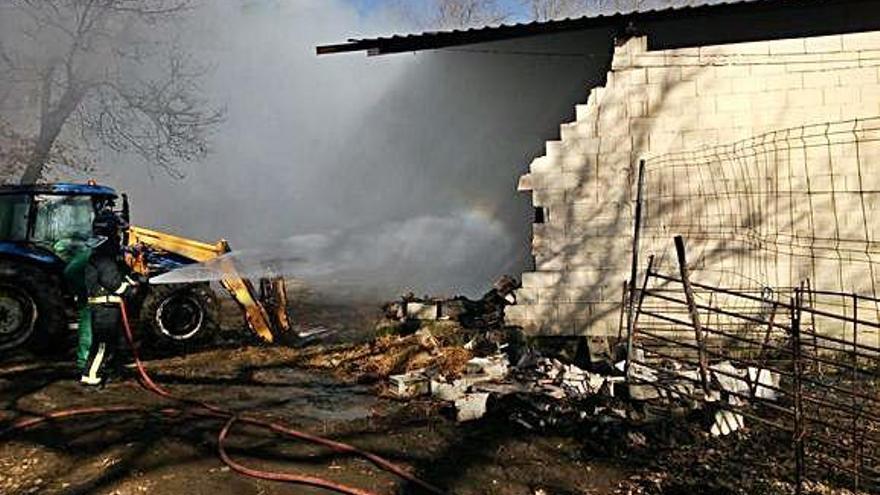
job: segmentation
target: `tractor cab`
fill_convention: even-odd
[[[42,265],[61,266],[77,247],[87,243],[92,236],[92,222],[97,211],[102,208],[115,205],[117,194],[113,189],[98,185],[54,184],[30,186],[0,186],[0,256],[23,259]]]
[[[115,206],[118,196],[113,189],[92,184],[60,184],[0,186],[0,351],[15,348],[27,342],[39,349],[57,348],[70,322],[75,320],[74,295],[66,283],[64,270],[71,258],[94,241],[92,224],[97,212],[104,208]]]

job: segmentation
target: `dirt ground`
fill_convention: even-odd
[[[426,400],[402,401],[391,399],[383,389],[384,376],[424,364],[433,355],[455,357],[433,362],[442,369],[459,367],[460,356],[443,352],[456,348],[448,328],[432,328],[441,345],[422,343],[418,336],[375,338],[377,305],[311,305],[298,298],[294,309],[299,327],[328,329],[320,338],[292,346],[243,344],[236,307],[227,308],[225,343],[174,357],[154,357],[145,363],[152,377],[173,393],[243,412],[282,420],[291,426],[354,445],[387,458],[449,494],[550,495],[671,495],[700,493],[743,495],[793,493],[786,447],[790,442],[750,424],[741,434],[721,439],[710,438],[699,418],[678,419],[641,429],[600,421],[582,421],[577,426],[530,429],[518,426],[501,403],[481,420],[459,424],[442,404]],[[0,494],[244,494],[329,494],[319,489],[248,478],[231,471],[218,457],[218,434],[223,425],[219,420],[164,414],[163,409],[181,406],[141,389],[131,364],[119,371],[119,376],[100,392],[79,387],[71,357],[49,360],[23,354],[0,357],[0,433],[15,420],[62,409],[130,405],[146,409],[148,413],[79,417],[0,437]],[[239,425],[226,443],[230,456],[247,467],[318,476],[380,494],[418,494],[422,491],[363,460]],[[851,493],[816,485],[805,492],[825,495]],[[582,403],[574,412],[589,410]],[[550,416],[540,409],[537,417]]]
[[[185,356],[151,361],[146,364],[155,378],[174,392],[239,410],[269,415],[306,430],[350,443],[399,463],[451,494],[602,494],[620,492],[616,487],[632,473],[623,460],[593,458],[578,438],[516,431],[501,422],[487,420],[458,425],[430,402],[400,402],[376,396],[373,386],[358,384],[322,371],[301,368],[303,350],[254,346],[207,350]],[[158,411],[171,404],[140,389],[131,369],[101,391],[85,390],[75,383],[73,367],[65,362],[38,361],[25,355],[6,359],[0,366],[0,429],[17,418],[64,408],[137,404],[158,413],[150,415],[114,415],[61,421],[0,439],[0,493],[101,494],[233,494],[327,493],[316,489],[246,478],[230,471],[217,456],[218,421],[159,415]],[[228,443],[233,458],[249,466],[321,476],[382,494],[419,493],[416,489],[364,461],[305,444],[280,439],[264,432],[240,426]]]

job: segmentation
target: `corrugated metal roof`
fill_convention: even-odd
[[[646,22],[681,19],[695,19],[699,17],[789,9],[793,10],[804,7],[854,3],[854,0],[740,0],[721,2],[702,2],[694,4],[657,9],[614,13],[556,20],[480,27],[463,30],[439,31],[429,31],[413,34],[361,39],[350,39],[345,43],[317,46],[317,55],[361,51],[367,51],[369,55],[377,55],[433,49],[556,33],[603,27],[617,28],[623,35],[628,26]]]

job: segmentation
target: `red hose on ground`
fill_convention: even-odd
[[[191,405],[206,411],[191,411],[193,414],[227,420],[218,437],[218,449],[220,458],[234,471],[254,478],[313,486],[350,495],[376,495],[374,493],[320,478],[304,475],[267,471],[247,467],[236,462],[227,453],[224,444],[234,423],[239,422],[267,429],[279,434],[325,446],[341,453],[356,455],[368,460],[377,466],[434,494],[443,494],[443,491],[417,478],[399,466],[381,457],[349,445],[294,429],[277,422],[244,416],[239,416],[235,413],[205,402],[176,396],[159,385],[152,379],[141,361],[135,345],[126,306],[123,302],[121,309],[125,336],[132,352],[141,385],[147,390],[163,398]],[[15,431],[26,429],[55,420],[81,416],[120,413],[138,413],[145,414],[150,412],[142,407],[120,406],[61,410],[38,417],[21,420],[0,432],[0,438]],[[166,415],[179,414],[184,411],[173,408],[167,408],[159,411]]]
[[[232,469],[237,472],[255,478],[275,481],[290,482],[300,484],[309,485],[352,495],[373,495],[373,493],[355,488],[340,485],[321,478],[252,469],[242,465],[233,460],[227,453],[223,444],[234,422],[239,418],[232,416],[227,421],[220,433],[218,439],[218,445],[220,458]]]

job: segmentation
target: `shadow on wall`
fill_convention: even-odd
[[[579,168],[575,187],[566,190],[563,215],[550,213],[550,228],[564,239],[561,249],[553,249],[537,241],[535,246],[538,268],[559,272],[558,281],[541,290],[539,310],[534,319],[542,325],[541,332],[552,334],[581,334],[588,329],[596,333],[616,334],[621,306],[621,284],[628,278],[632,254],[633,208],[638,161],[664,150],[715,145],[729,136],[717,132],[698,137],[698,142],[689,143],[684,138],[685,130],[700,130],[701,115],[693,99],[683,104],[682,85],[693,85],[702,72],[715,70],[711,67],[683,67],[681,76],[661,80],[649,95],[644,93],[645,86],[610,85],[595,95],[598,106],[595,122],[588,121],[577,124],[592,126],[595,137],[599,139],[598,152],[587,156],[587,166]],[[638,281],[642,279],[649,252],[670,243],[676,233],[693,237],[691,261],[699,267],[724,266],[749,258],[755,247],[743,242],[703,242],[700,229],[709,227],[702,222],[712,217],[716,203],[704,201],[686,201],[684,195],[675,196],[674,189],[714,185],[713,177],[699,183],[657,171],[660,179],[646,183],[646,196],[653,197],[642,218],[651,217],[650,233],[644,230]],[[751,216],[751,228],[762,230],[767,216]],[[577,138],[567,137],[559,146],[564,150],[577,149]],[[603,119],[602,113],[618,114],[623,123],[624,139],[620,140],[621,124],[613,119]],[[614,72],[614,81],[626,80],[627,70]],[[788,220],[787,230],[805,217],[800,215]],[[773,109],[780,117],[786,113],[786,104]],[[749,198],[748,201],[769,202],[773,198]],[[614,143],[614,148],[606,148],[605,142]],[[644,102],[640,109],[632,103]],[[768,205],[756,209],[766,211]],[[677,221],[683,217],[692,221]],[[663,118],[674,116],[669,122]]]

